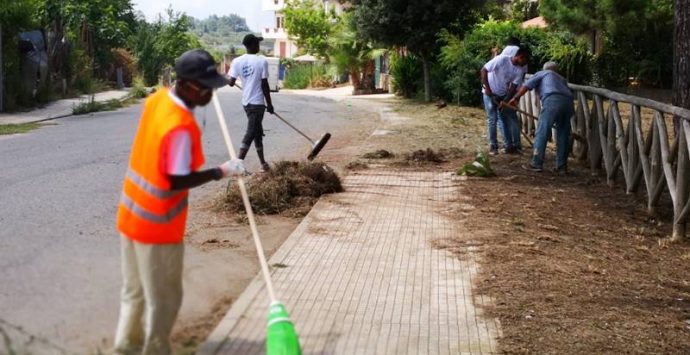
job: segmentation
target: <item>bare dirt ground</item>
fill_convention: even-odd
[[[494,302],[484,313],[500,321],[503,337],[498,341],[501,353],[576,354],[609,353],[690,353],[690,245],[686,243],[670,243],[667,238],[671,231],[668,200],[664,201],[658,216],[649,216],[645,210],[645,201],[642,195],[626,195],[621,187],[609,188],[603,180],[571,160],[569,176],[558,176],[550,172],[532,173],[520,168],[530,157],[526,154],[521,156],[502,155],[490,158],[497,177],[467,179],[463,184],[454,213],[465,232],[453,239],[434,241],[433,246],[451,251],[461,258],[472,257],[480,263],[480,276],[476,285],[477,297],[489,297]],[[440,169],[453,171],[473,159],[477,149],[486,148],[484,113],[480,109],[451,107],[442,109],[413,102],[391,101],[392,115],[400,116],[389,121],[381,135],[370,137],[364,145],[366,152],[374,153],[383,148],[396,156],[384,159],[361,155],[348,166],[354,171],[385,165],[418,169]],[[410,152],[427,148],[446,150],[444,163],[409,162]],[[547,168],[554,157],[549,151]]]

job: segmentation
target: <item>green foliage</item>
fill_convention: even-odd
[[[332,31],[332,24],[335,20],[333,14],[325,11],[321,5],[314,6],[311,1],[289,0],[286,7],[283,11],[286,31],[296,40],[297,44],[304,52],[323,58],[327,58],[328,42],[328,38]]]
[[[402,95],[406,98],[411,98],[419,91],[421,82],[422,75],[421,65],[419,59],[415,56],[411,54],[405,55],[400,55],[396,53],[391,58],[391,64],[390,73],[396,94]]]
[[[125,106],[119,99],[114,99],[102,102],[93,100],[93,95],[88,101],[74,106],[72,110],[73,115],[82,115],[94,112],[108,111],[116,110]]]
[[[465,165],[457,171],[457,175],[470,176],[487,177],[491,177],[496,175],[491,166],[490,161],[484,152],[479,152],[475,160],[471,163]]]
[[[539,2],[531,0],[514,0],[511,4],[511,18],[517,21],[522,22],[539,16]]]
[[[20,73],[21,74],[18,32],[36,29],[37,21],[33,15],[39,7],[40,1],[34,0],[3,0],[0,10],[0,24],[2,24],[2,44],[3,62],[5,77],[5,108],[8,110],[14,110],[19,107],[31,104],[31,93],[25,92],[22,85]]]
[[[133,53],[138,58],[138,66],[146,84],[150,86],[156,84],[163,68],[174,65],[174,60],[187,50],[201,47],[198,38],[189,32],[191,25],[191,19],[182,13],[175,12],[170,7],[166,13],[166,18],[161,17],[154,23],[150,24],[142,20],[139,22],[138,31],[130,40]]]
[[[443,29],[450,28],[462,32],[468,24],[474,23],[478,11],[485,2],[480,0],[466,0],[462,1],[452,0],[418,1],[396,0],[354,0],[355,7],[354,14],[359,32],[363,38],[385,46],[405,47],[419,58],[424,69],[421,76],[427,84],[431,84],[430,69],[432,60],[439,48],[438,35]],[[425,85],[425,97],[427,101],[431,100],[432,94],[430,85]]]
[[[146,87],[144,79],[141,75],[136,75],[138,76],[135,76],[132,83],[132,87],[130,92],[130,96],[134,98],[143,98],[147,96],[148,95],[148,91]]]
[[[331,35],[328,40],[328,55],[331,63],[338,72],[334,74],[349,73],[354,77],[353,84],[360,87],[355,87],[355,89],[362,89],[362,82],[359,78],[361,73],[365,72],[369,63],[377,57],[383,55],[386,51],[382,49],[375,48],[370,41],[366,41],[359,38],[355,22],[353,16],[349,13],[345,13],[339,19]]]
[[[482,66],[492,58],[492,48],[502,49],[505,43],[509,37],[515,37],[532,50],[532,57],[527,67],[531,73],[539,70],[546,61],[552,60],[558,63],[562,74],[571,82],[585,83],[590,80],[591,55],[587,51],[586,45],[569,34],[561,32],[548,32],[533,28],[523,29],[516,22],[490,20],[478,25],[463,38],[451,34],[446,31],[442,32],[441,37],[446,44],[442,49],[439,57],[441,64],[449,73],[444,88],[449,91],[449,96],[465,105],[479,105],[481,101],[479,72]]]
[[[662,87],[670,87],[672,80],[674,0],[543,0],[541,4],[541,12],[548,22],[559,28],[591,37],[594,33],[603,44],[596,62],[597,76],[601,84],[608,86],[626,85],[628,77],[638,77],[644,84]]]
[[[296,64],[288,70],[283,84],[286,89],[305,89],[309,87],[322,87],[330,85],[330,80],[328,74],[328,70],[325,65],[313,64]]]
[[[38,16],[46,26],[58,23],[65,26],[67,36],[71,41],[79,44],[93,60],[92,69],[102,76],[108,68],[108,64],[112,62],[112,49],[124,46],[133,32],[136,22],[131,0],[44,0],[44,4],[39,9]]]
[[[192,31],[199,39],[201,44],[211,52],[216,52],[220,54],[244,49],[241,43],[245,35],[252,33],[247,25],[246,19],[235,14],[229,15],[220,17],[212,15],[206,19],[202,20],[191,18],[192,22]]]
[[[226,35],[233,32],[251,32],[246,22],[246,19],[236,14],[228,14],[230,15],[222,16],[212,15],[203,20],[192,18],[192,27],[194,32],[198,34],[218,32]]]

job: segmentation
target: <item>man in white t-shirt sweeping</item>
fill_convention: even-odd
[[[229,73],[229,85],[234,86],[237,79],[241,80],[243,87],[243,94],[242,101],[248,120],[246,132],[242,141],[238,155],[239,159],[244,159],[253,141],[262,167],[262,171],[270,170],[269,164],[265,161],[263,145],[263,130],[262,123],[264,112],[274,113],[268,81],[268,62],[264,56],[257,55],[260,49],[259,43],[264,39],[248,33],[244,38],[242,42],[248,53],[233,60]]]

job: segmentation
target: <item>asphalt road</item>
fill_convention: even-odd
[[[142,106],[140,104],[115,112],[98,113],[91,116],[75,116],[54,121],[50,125],[24,135],[0,136],[0,320],[76,353],[90,352],[97,347],[104,347],[113,334],[117,317],[120,280],[119,241],[114,225],[117,203],[131,143]],[[329,130],[337,140],[337,133],[347,125],[351,107],[322,98],[278,93],[274,95],[274,104],[278,112],[315,138]],[[304,158],[310,149],[306,141],[278,120],[267,115],[264,121],[266,156],[269,161]],[[227,154],[213,109],[210,105],[195,111],[202,127],[207,166],[213,166],[226,160]],[[220,90],[220,97],[236,148],[239,143],[247,120],[240,105],[240,92],[230,88]],[[258,166],[253,148],[247,159],[248,168],[257,170]],[[202,189],[192,197],[199,199],[207,190]]]

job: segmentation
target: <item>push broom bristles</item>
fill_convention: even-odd
[[[319,153],[327,143],[331,137],[331,133],[326,133],[323,137],[316,142],[313,147],[310,154],[308,156],[308,160],[310,161],[314,159]]]

